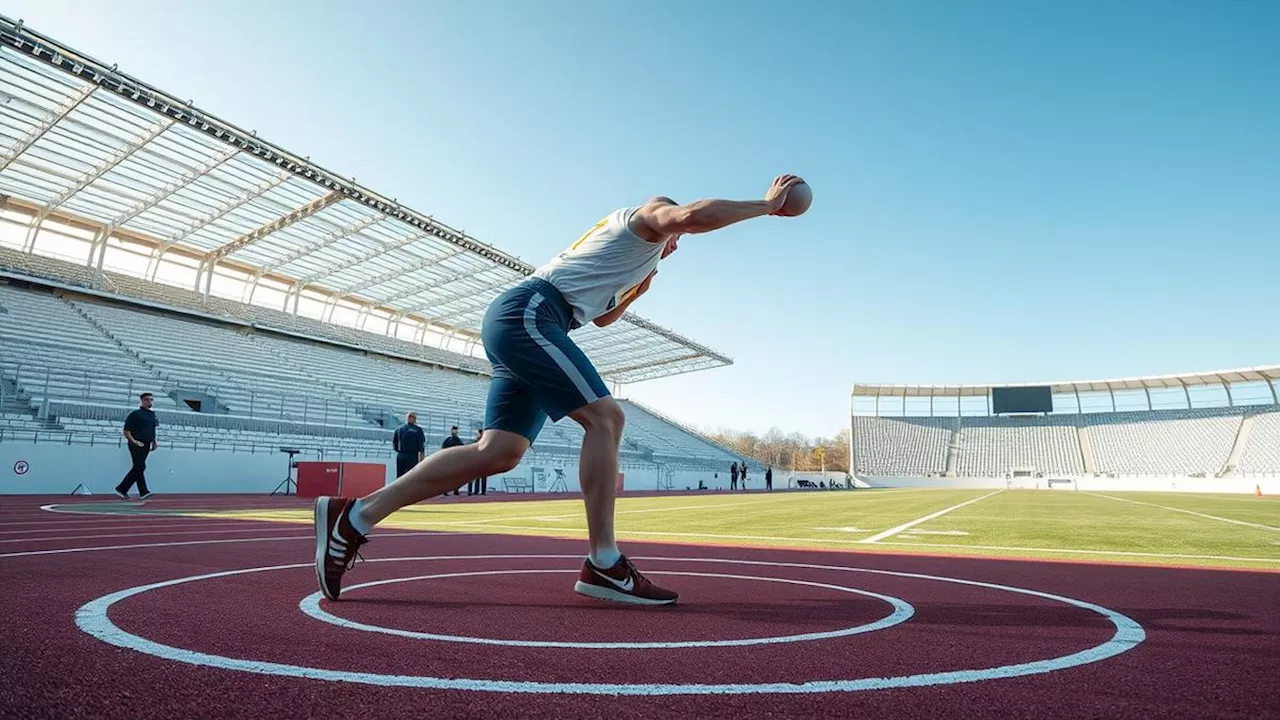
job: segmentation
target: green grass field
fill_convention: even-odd
[[[621,498],[617,506],[617,535],[624,540],[878,552],[932,553],[977,556],[1085,560],[1139,564],[1209,566],[1280,571],[1280,498],[1247,496],[1164,493],[1098,493],[1067,491],[908,489],[689,495]],[[382,529],[396,528],[585,538],[585,519],[580,499],[419,505],[398,512],[381,525]],[[308,511],[240,512],[236,516],[310,523]]]

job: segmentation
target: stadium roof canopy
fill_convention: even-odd
[[[854,384],[852,396],[905,397],[970,397],[987,396],[992,388],[1049,387],[1053,393],[1110,392],[1128,390],[1178,389],[1211,385],[1231,385],[1260,382],[1274,382],[1280,379],[1280,364],[1250,368],[1170,375],[1115,379],[1038,383],[1025,383],[974,385],[914,385]]]
[[[89,263],[100,269],[107,240],[124,238],[151,248],[153,261],[172,253],[198,265],[194,289],[209,294],[215,268],[234,268],[256,286],[264,277],[292,288],[285,310],[304,290],[388,312],[396,319],[409,318],[431,328],[436,336],[474,339],[489,301],[535,269],[517,258],[259,138],[169,94],[0,16],[0,194],[8,205],[33,215],[26,248],[29,252],[46,217],[95,229]],[[731,364],[730,358],[630,313],[606,328],[587,326],[574,336],[607,379],[630,382]]]

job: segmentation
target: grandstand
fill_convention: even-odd
[[[933,386],[855,385],[851,397],[851,455],[857,476],[872,484],[949,484],[1009,486],[1049,486],[1058,480],[1069,486],[1251,491],[1280,476],[1280,402],[1276,399],[1280,365],[1216,372],[1110,380],[1017,385]]]
[[[35,453],[15,445],[119,446],[121,421],[143,390],[155,393],[164,443],[196,452],[270,452],[287,445],[327,458],[387,456],[391,429],[413,409],[436,447],[452,424],[469,434],[481,424],[489,369],[479,338],[479,324],[489,301],[533,272],[524,261],[307,160],[99,61],[0,16],[0,412],[0,439],[10,456]],[[729,358],[644,318],[629,314],[606,328],[587,326],[574,334],[581,347],[613,386],[728,365]],[[649,410],[624,402],[629,421],[623,443],[623,466],[658,487],[726,468],[736,455]],[[573,469],[582,430],[567,420],[544,429],[528,462]]]

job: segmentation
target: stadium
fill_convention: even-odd
[[[466,444],[482,429],[492,370],[480,334],[486,307],[536,268],[511,254],[280,146],[40,32],[0,15],[0,474],[0,557],[8,589],[0,606],[15,620],[0,647],[0,715],[8,717],[638,717],[808,716],[1265,717],[1280,713],[1280,592],[1280,365],[1114,379],[960,385],[876,384],[849,377],[848,466],[808,471],[744,454],[655,407],[621,398],[626,421],[619,448],[617,535],[654,576],[682,584],[681,603],[666,609],[592,603],[565,592],[588,533],[578,481],[584,430],[570,418],[548,424],[515,469],[489,479],[486,495],[442,496],[403,509],[378,526],[341,604],[323,599],[313,569],[312,498],[330,490],[385,486],[397,478],[393,436],[413,411],[432,456],[455,428]],[[732,366],[728,355],[630,311],[608,327],[584,326],[573,337],[619,399],[636,383]],[[122,430],[142,393],[153,393],[160,448],[146,463],[155,497],[121,500],[111,490],[131,464]],[[740,463],[754,480],[737,491],[737,469]]]

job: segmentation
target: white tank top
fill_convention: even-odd
[[[582,326],[609,312],[627,299],[658,264],[666,241],[648,242],[630,230],[627,224],[639,207],[615,210],[597,223],[569,247],[532,274],[556,286],[571,306],[576,324]]]

